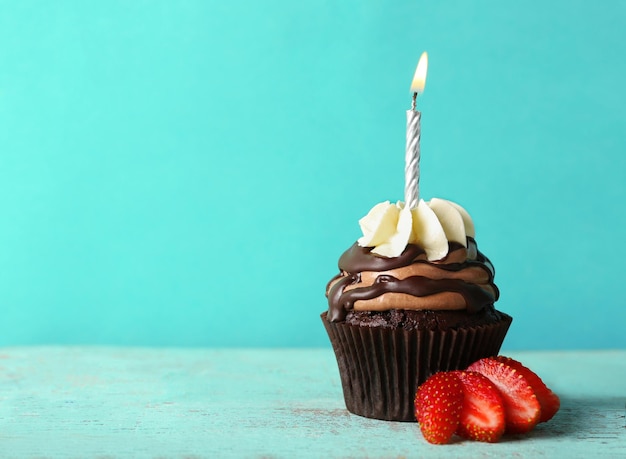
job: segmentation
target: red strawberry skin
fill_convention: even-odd
[[[463,389],[459,378],[451,372],[441,372],[433,375],[418,388],[415,399],[415,414],[424,438],[430,443],[437,444],[447,444],[457,429],[463,402]]]
[[[475,371],[485,376],[493,382],[500,391],[504,403],[506,427],[505,432],[510,433],[524,433],[532,430],[539,421],[541,414],[541,407],[533,389],[525,377],[513,367],[494,358],[486,358],[478,360],[468,367],[468,371]]]
[[[471,371],[454,371],[453,373],[458,377],[462,384],[464,396],[457,434],[462,437],[483,442],[497,442],[505,431],[505,419],[504,402],[497,387],[486,377],[479,373]]]
[[[508,357],[503,356],[499,356],[495,358],[500,362],[504,363],[516,369],[521,374],[524,376],[533,389],[541,407],[541,411],[540,422],[545,422],[551,419],[560,408],[560,398],[548,388],[538,375],[518,361]]]

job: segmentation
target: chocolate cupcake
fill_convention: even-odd
[[[392,204],[385,202],[377,205],[360,222],[364,235],[342,255],[339,261],[339,273],[328,283],[326,291],[329,307],[321,316],[336,355],[347,409],[354,414],[377,419],[400,421],[414,421],[413,401],[418,385],[437,372],[464,368],[480,358],[497,355],[512,319],[493,307],[500,293],[494,282],[494,268],[490,261],[478,250],[473,223],[468,213],[455,203],[436,198],[427,203],[421,200],[415,209],[406,209],[402,203]]]

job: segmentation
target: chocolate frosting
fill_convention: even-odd
[[[387,293],[399,293],[421,298],[441,293],[452,292],[462,295],[467,313],[475,313],[498,300],[499,292],[493,281],[495,271],[492,264],[478,249],[474,238],[467,238],[467,248],[458,243],[453,242],[449,243],[449,254],[445,259],[434,262],[426,261],[424,249],[410,243],[399,257],[389,258],[378,256],[371,253],[372,247],[360,247],[356,242],[339,259],[340,274],[334,277],[327,286],[327,294],[329,305],[328,320],[335,322],[345,320],[347,312],[353,309],[355,302],[379,297]],[[436,278],[420,275],[412,275],[401,279],[388,272],[416,264],[423,264],[414,268],[425,268],[425,272],[437,272]],[[349,288],[350,286],[361,283],[362,272],[378,272],[372,284]],[[485,273],[487,282],[471,282],[476,276],[465,270],[476,270],[477,267]],[[451,275],[448,278],[445,272],[466,274],[464,279]]]

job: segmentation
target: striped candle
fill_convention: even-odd
[[[406,148],[405,157],[405,205],[411,209],[416,208],[419,202],[419,171],[421,124],[421,112],[416,110],[416,103],[417,95],[424,91],[428,61],[428,57],[425,51],[421,56],[419,60],[411,86],[412,98],[412,107],[407,112]]]

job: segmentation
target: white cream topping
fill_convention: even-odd
[[[435,261],[444,258],[448,252],[448,241],[454,241],[466,246],[467,242],[466,236],[475,237],[475,231],[473,223],[467,211],[457,204],[443,199],[433,198],[428,203],[420,199],[417,207],[410,210],[404,206],[403,201],[392,204],[388,201],[377,204],[358,222],[364,235],[356,241],[363,247],[374,247],[372,253],[387,257],[396,257],[400,255],[409,243],[418,245],[424,249],[428,260]]]

